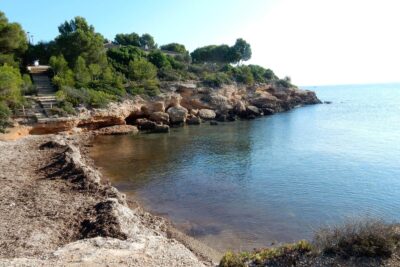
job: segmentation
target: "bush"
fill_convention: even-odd
[[[242,83],[248,85],[253,85],[254,83],[254,78],[252,73],[250,67],[246,66],[240,66],[233,69],[233,74],[234,78],[238,83]]]
[[[301,256],[309,253],[313,251],[313,246],[308,242],[304,240],[299,241],[299,242],[291,244],[287,244],[279,247],[267,248],[255,251],[251,253],[246,252],[242,252],[237,254],[231,252],[227,252],[223,257],[220,262],[219,267],[232,267],[255,266],[296,266],[296,262],[301,258]]]
[[[400,240],[400,235],[395,230],[393,225],[390,225],[378,220],[365,219],[367,220],[358,220],[350,222],[331,228],[322,229],[315,234],[315,244],[320,251],[328,255],[337,255],[344,258],[353,257],[368,257],[387,258],[391,256]]]
[[[0,66],[0,101],[4,103],[9,107],[13,109],[19,106],[23,101],[21,94],[21,90],[24,84],[20,73],[18,69],[7,65]]]
[[[137,95],[141,95],[145,94],[145,89],[142,87],[129,87],[128,89],[127,87],[127,92],[132,95],[134,96]]]
[[[6,128],[12,125],[10,123],[9,121],[9,118],[11,114],[11,112],[10,110],[4,102],[0,102],[0,133],[4,133]]]
[[[210,87],[220,87],[224,84],[228,84],[232,82],[231,81],[229,77],[226,73],[220,72],[216,72],[218,73],[214,73],[208,74],[206,75],[203,81],[203,84]]]
[[[24,74],[22,77],[23,81],[23,86],[21,90],[21,93],[24,95],[35,95],[39,92],[38,91],[35,85],[32,84],[31,78],[28,74]]]
[[[167,81],[180,81],[182,78],[181,74],[175,70],[170,68],[164,68],[159,70],[159,75],[160,79]]]
[[[276,85],[280,87],[288,88],[292,87],[292,84],[290,83],[291,82],[285,79],[280,79],[276,81]]]

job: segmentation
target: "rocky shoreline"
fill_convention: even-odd
[[[149,214],[133,203],[126,200],[125,196],[112,187],[91,164],[90,160],[85,155],[84,148],[88,141],[88,135],[46,135],[42,136],[29,136],[14,142],[0,142],[1,152],[0,169],[1,193],[0,210],[2,214],[0,221],[0,266],[62,266],[66,265],[87,266],[123,265],[128,266],[213,266],[212,262],[207,256],[207,247],[196,250],[199,244],[190,245],[190,240],[186,240],[185,245],[175,239],[180,237],[163,219]]]
[[[94,109],[78,108],[78,114],[68,117],[52,118],[30,125],[29,134],[47,134],[68,131],[80,132],[81,131],[96,130],[106,127],[122,125],[135,125],[140,131],[157,132],[168,132],[170,127],[177,127],[186,124],[198,124],[208,121],[215,126],[219,122],[232,121],[239,119],[253,119],[260,116],[271,115],[275,113],[286,111],[301,106],[321,103],[314,92],[295,88],[276,87],[270,84],[262,84],[249,87],[240,85],[225,85],[220,88],[213,88],[203,87],[196,83],[164,83],[161,95],[152,98],[137,96],[123,101],[109,104],[107,108],[101,109]]]

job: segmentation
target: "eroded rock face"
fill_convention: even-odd
[[[116,125],[137,125],[140,130],[154,130],[155,125],[178,125],[188,121],[188,124],[200,124],[200,119],[224,121],[234,121],[236,116],[249,119],[262,115],[269,115],[291,109],[298,106],[321,103],[314,92],[295,88],[283,88],[268,84],[247,87],[243,85],[225,85],[220,88],[208,88],[195,86],[191,83],[171,83],[163,86],[163,93],[152,99],[144,99],[140,97],[118,103],[111,103],[106,109],[80,109],[78,115],[71,118],[62,118],[47,122],[35,124],[29,133],[36,134],[42,134],[55,133],[80,128],[84,130],[95,130]]]
[[[199,117],[206,120],[211,120],[215,118],[216,117],[216,113],[213,110],[209,109],[200,109],[198,113]]]
[[[168,124],[169,122],[169,115],[168,113],[157,111],[159,112],[155,112],[150,115],[149,119],[155,122],[159,123]]]
[[[181,106],[172,106],[174,107],[170,107],[167,112],[169,115],[171,123],[175,124],[179,123],[183,123],[186,121],[186,117],[188,113],[188,110],[185,108]]]

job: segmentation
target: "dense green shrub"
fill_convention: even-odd
[[[159,76],[161,80],[168,81],[178,81],[182,80],[182,76],[181,73],[171,68],[163,68],[159,70],[158,75]]]
[[[150,52],[148,56],[148,61],[150,62],[158,68],[160,69],[163,68],[171,68],[171,64],[169,60],[166,55],[159,50],[155,50],[155,51]]]
[[[203,80],[203,84],[210,87],[220,87],[224,84],[228,84],[231,83],[231,79],[230,78],[226,73],[222,72],[219,72],[215,73],[211,73],[206,75]]]
[[[36,86],[33,84],[31,78],[29,74],[25,74],[22,76],[23,82],[23,86],[21,89],[22,96],[23,95],[36,95],[38,91],[37,90]]]
[[[185,54],[188,52],[183,44],[173,43],[169,43],[171,44],[168,44],[160,46],[161,51],[162,50],[174,52],[178,53]]]
[[[9,108],[13,109],[19,106],[24,101],[21,94],[21,90],[24,84],[24,82],[18,69],[8,65],[0,66],[0,101],[6,104]]]
[[[10,123],[9,121],[9,118],[11,114],[11,112],[10,110],[4,102],[0,101],[0,133],[4,133],[6,128],[12,125]]]
[[[74,107],[81,105],[99,108],[104,107],[111,101],[117,100],[115,96],[102,91],[92,90],[94,89],[79,88],[79,89],[68,87],[64,87],[57,92],[57,97],[58,101],[59,101],[65,105],[70,105],[65,103],[70,103]]]
[[[254,78],[251,70],[250,67],[243,65],[241,66],[239,66],[233,69],[233,76],[236,82],[237,81],[239,83],[244,83],[242,84],[250,85],[254,84]]]

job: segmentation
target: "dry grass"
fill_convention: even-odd
[[[377,263],[370,266],[383,266],[382,262],[395,254],[400,244],[400,235],[399,226],[394,224],[388,224],[380,220],[366,219],[347,221],[346,223],[332,227],[323,228],[316,232],[313,242],[302,241],[274,248],[267,248],[252,252],[242,252],[237,254],[230,252],[225,254],[220,263],[220,267],[271,266],[348,266],[344,264],[352,262],[353,266],[366,266],[365,263]]]

